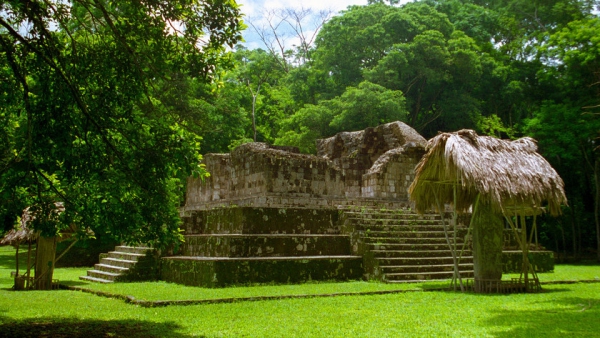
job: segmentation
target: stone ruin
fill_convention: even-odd
[[[424,153],[426,140],[413,129],[401,122],[394,122],[355,132],[343,132],[329,138],[317,141],[318,155],[300,154],[297,148],[274,146],[263,143],[249,143],[240,146],[229,154],[208,154],[204,156],[204,163],[211,176],[204,180],[189,178],[185,205],[182,210],[184,219],[195,211],[212,209],[230,205],[275,208],[295,208],[336,209],[340,206],[362,205],[369,200],[376,200],[386,206],[408,206],[407,189],[414,177],[414,168]]]
[[[444,235],[441,216],[437,214],[417,215],[410,208],[407,190],[414,178],[414,169],[425,152],[426,140],[413,129],[401,122],[394,122],[355,132],[345,132],[317,141],[318,155],[300,154],[297,148],[274,146],[263,143],[250,143],[239,146],[229,154],[206,154],[203,161],[210,176],[204,179],[188,178],[185,205],[180,209],[185,241],[174,253],[161,259],[160,278],[166,281],[198,286],[212,287],[252,283],[283,283],[319,280],[373,279],[396,282],[451,278],[453,273],[452,257]],[[461,261],[460,269],[463,277],[473,276],[472,256],[469,248]],[[463,224],[458,224],[457,238],[462,242],[467,231]]]
[[[274,146],[263,143],[250,143],[239,146],[229,154],[206,154],[203,161],[210,176],[204,179],[188,178],[185,206],[181,209],[185,241],[175,256],[163,257],[161,276],[164,280],[192,285],[215,286],[253,282],[299,282],[309,280],[373,278],[378,272],[377,267],[365,261],[371,261],[362,229],[353,224],[352,214],[368,209],[405,210],[409,207],[407,190],[414,177],[414,168],[424,153],[426,140],[414,130],[402,122],[393,122],[376,127],[354,132],[345,132],[317,141],[318,155],[300,154],[297,148]]]

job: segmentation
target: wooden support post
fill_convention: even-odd
[[[521,215],[521,244],[522,242],[523,265],[522,269],[524,276],[525,288],[526,292],[529,292],[529,268],[528,251],[527,230],[526,226],[525,217]]]
[[[440,201],[438,197],[437,192],[433,188],[434,196],[438,209],[440,213],[442,222],[444,229],[445,238],[448,245],[450,249],[452,255],[455,274],[454,272],[454,276],[458,270],[458,262],[456,252],[450,242],[448,231],[446,223],[444,219],[444,210],[443,205]],[[456,283],[453,277],[453,288],[456,292]],[[460,287],[463,292],[465,291],[461,279]]]
[[[16,264],[16,277],[20,276],[19,275],[19,252],[20,242],[17,242],[16,247],[16,258],[15,256]]]
[[[29,239],[28,246],[27,266],[26,277],[26,289],[28,289],[31,287],[30,282],[31,263],[31,239]]]
[[[473,216],[475,213],[478,207],[479,199],[480,195],[479,193],[476,197],[475,203],[474,203],[468,229],[467,228],[467,233],[465,237],[464,238],[463,245],[460,253],[458,259],[459,265],[462,258],[465,249],[468,242],[468,239],[471,233],[473,226]]]

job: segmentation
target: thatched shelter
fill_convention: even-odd
[[[408,190],[417,210],[422,212],[436,206],[433,189],[444,203],[454,204],[454,185],[458,183],[456,210],[460,213],[469,212],[478,194],[482,201],[488,202],[494,210],[505,215],[535,215],[543,211],[542,206],[547,205],[547,209],[553,216],[561,213],[561,205],[566,204],[563,181],[552,167],[537,151],[536,140],[527,137],[512,141],[499,139],[487,136],[479,136],[472,130],[461,130],[454,133],[442,133],[428,141],[427,152],[416,168],[416,178]]]
[[[65,240],[73,239],[77,231],[77,227],[72,224],[66,229],[61,231],[60,236],[48,237],[41,236],[39,231],[32,229],[34,220],[39,216],[39,211],[33,211],[29,207],[24,209],[18,227],[9,231],[0,241],[0,245],[13,245],[16,249],[16,262],[15,289],[33,288],[42,289],[48,289],[52,287],[52,275],[55,263],[62,255],[57,258],[55,257],[56,247],[56,243]],[[26,270],[25,274],[20,274],[19,267],[19,245],[29,243]],[[46,217],[55,221],[57,220],[59,215],[65,211],[64,203],[60,202],[55,202],[50,212]],[[36,244],[35,264],[31,264],[31,258],[32,244]],[[30,277],[31,269],[34,265],[36,274],[35,279]],[[65,252],[71,248],[71,244]]]
[[[504,226],[504,218],[516,230],[515,223],[521,218],[522,235],[519,240],[525,251],[526,239],[525,216],[534,216],[546,211],[553,215],[561,214],[561,205],[566,204],[563,181],[552,167],[537,151],[536,141],[530,138],[524,138],[513,141],[478,135],[473,130],[461,130],[453,133],[442,133],[428,141],[426,154],[417,166],[415,179],[409,188],[409,193],[417,211],[422,213],[433,208],[443,212],[444,205],[452,205],[456,213],[472,213],[475,278],[488,279],[500,279],[501,271],[502,230]],[[517,220],[513,223],[514,216]]]

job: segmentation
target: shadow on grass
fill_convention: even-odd
[[[600,337],[600,298],[582,298],[574,297],[548,302],[556,305],[542,310],[527,311],[499,309],[495,311],[496,315],[488,320],[487,324],[498,327],[503,325],[511,329],[493,333],[495,337],[503,338],[522,337],[563,337],[567,336],[572,337]]]
[[[11,269],[13,272],[15,268],[15,258],[16,250],[11,246],[6,246],[1,246],[0,249],[1,254],[0,255],[0,269],[2,268],[7,269]],[[26,269],[27,255],[27,246],[20,246],[19,253],[20,268],[22,270]],[[33,250],[31,256],[32,261],[35,257],[35,250]]]
[[[60,283],[61,285],[72,286],[89,286],[90,284],[89,282],[79,281],[69,280],[65,281],[61,280]]]
[[[171,323],[159,323],[135,320],[114,320],[106,321],[91,319],[82,320],[69,318],[40,318],[20,320],[17,321],[0,316],[0,338],[7,337],[55,337],[59,338],[64,337],[80,337],[85,338],[108,337],[189,337],[189,336],[174,332],[181,326]]]

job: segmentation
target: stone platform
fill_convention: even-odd
[[[361,279],[363,274],[362,256],[343,255],[329,256],[324,255],[320,256],[300,256],[290,257],[286,256],[272,257],[209,257],[187,256],[175,256],[163,258],[161,280],[193,286],[214,287],[255,283],[296,283],[317,280],[342,280]]]

